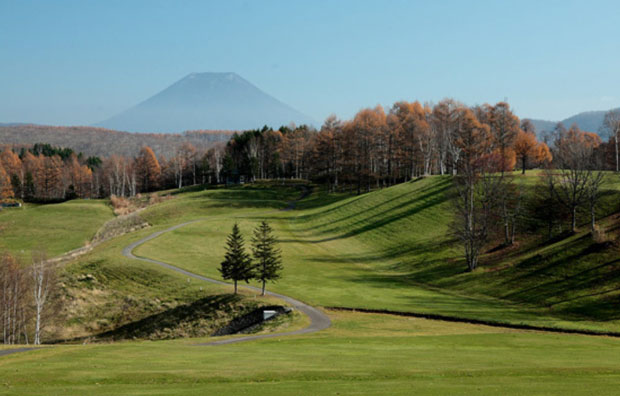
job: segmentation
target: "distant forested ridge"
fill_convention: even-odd
[[[158,155],[171,156],[183,143],[188,143],[200,149],[208,149],[218,143],[228,141],[234,132],[230,131],[207,130],[189,131],[179,134],[136,134],[94,127],[77,126],[73,127],[32,125],[31,124],[0,126],[0,144],[9,145],[32,145],[38,143],[46,143],[56,146],[68,148],[88,156],[97,156],[106,157],[111,155],[128,156],[136,156],[143,146],[149,146]]]
[[[605,127],[604,122],[605,116],[609,111],[589,111],[577,114],[560,121],[552,121],[536,119],[528,119],[535,127],[540,138],[546,133],[552,132],[559,122],[566,128],[570,128],[574,123],[582,130],[599,134],[605,134],[604,127]],[[618,111],[619,109],[613,109],[612,111]]]

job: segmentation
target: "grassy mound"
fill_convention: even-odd
[[[74,200],[62,203],[41,205],[33,204],[26,204],[21,208],[10,208],[0,211],[0,250],[6,250],[28,262],[33,249],[45,249],[49,258],[83,246],[90,241],[100,227],[108,220],[114,217],[113,212],[105,200]]]
[[[265,305],[263,301],[247,299],[240,295],[223,294],[205,297],[192,302],[174,307],[116,328],[110,331],[97,335],[97,339],[108,340],[145,339],[154,340],[197,337],[206,337],[211,335],[228,324],[233,320],[244,316]]]
[[[220,325],[247,311],[264,304],[281,304],[281,301],[269,298],[255,299],[254,293],[243,293],[237,297],[231,297],[232,287],[215,285],[188,278],[180,274],[143,261],[128,259],[121,254],[123,247],[150,234],[186,218],[214,213],[227,213],[230,209],[226,206],[228,190],[199,190],[179,194],[180,199],[166,200],[151,207],[139,217],[149,218],[153,226],[105,241],[86,254],[66,266],[62,276],[62,293],[64,300],[64,309],[47,331],[47,338],[59,341],[90,338],[94,340],[109,339],[154,339],[209,335]],[[268,208],[276,211],[287,206],[288,198],[299,195],[295,185],[278,190],[259,185],[245,190],[250,196],[246,203],[253,208]],[[204,195],[211,197],[208,201],[198,198]],[[295,324],[302,322],[303,318],[295,317]],[[294,323],[289,322],[280,324],[283,328]],[[285,199],[277,199],[283,193]]]

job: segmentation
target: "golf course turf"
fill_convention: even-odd
[[[271,224],[280,240],[285,270],[281,281],[266,286],[273,291],[318,307],[339,307],[434,314],[493,322],[590,331],[620,331],[620,319],[615,316],[615,256],[608,248],[593,248],[584,232],[522,251],[508,252],[502,260],[489,253],[478,271],[465,272],[459,245],[450,234],[450,204],[447,198],[450,178],[432,177],[362,195],[328,194],[317,188],[292,210],[281,211],[300,194],[299,185],[275,186],[269,183],[221,189],[185,191],[140,213],[153,226],[104,243],[66,267],[67,274],[91,273],[111,293],[141,295],[151,299],[189,301],[197,296],[230,293],[232,286],[209,285],[168,270],[123,257],[122,248],[153,233],[189,221],[194,222],[165,233],[132,249],[135,255],[167,263],[199,275],[219,279],[218,266],[222,258],[225,238],[236,221],[248,241],[253,228],[264,219]],[[58,345],[0,357],[1,394],[151,394],[362,395],[371,394],[504,395],[581,394],[614,395],[620,387],[620,338],[539,332],[374,313],[321,309],[330,317],[333,326],[316,333],[282,336],[230,345],[197,346],[214,340],[210,337],[159,341],[125,341],[108,344]],[[303,317],[277,331],[303,327]]]

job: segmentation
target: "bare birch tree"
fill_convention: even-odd
[[[43,313],[49,298],[51,287],[54,281],[54,272],[52,266],[47,262],[45,254],[42,252],[33,253],[33,262],[30,268],[32,279],[32,289],[35,314],[34,337],[34,344],[38,345],[41,344],[41,332],[43,325]]]
[[[26,291],[27,284],[27,280],[16,259],[7,253],[4,253],[0,258],[0,323],[2,327],[2,339],[4,344],[16,344],[21,342],[23,336],[26,343],[28,343],[26,327],[26,315],[25,311],[28,305],[28,295]]]

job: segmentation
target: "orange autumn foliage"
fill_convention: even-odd
[[[0,164],[0,202],[14,198],[14,193],[11,184],[10,178],[4,169]]]

